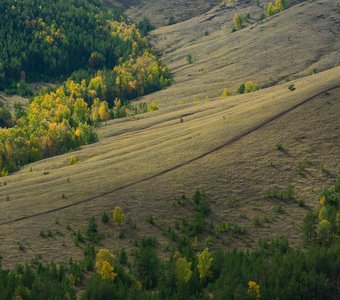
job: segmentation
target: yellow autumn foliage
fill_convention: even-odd
[[[259,300],[261,296],[260,295],[260,285],[255,281],[249,281],[248,284],[248,288],[247,292],[250,297],[254,299]]]
[[[192,272],[191,269],[192,263],[187,261],[187,259],[182,257],[180,257],[177,259],[176,266],[176,277],[178,282],[181,283],[188,283],[190,280],[192,276]]]
[[[202,281],[210,275],[210,270],[212,266],[213,258],[211,253],[208,248],[205,248],[203,251],[197,254],[198,260],[198,264],[199,276]]]
[[[117,275],[114,271],[113,267],[109,262],[105,261],[104,261],[102,265],[101,271],[100,273],[101,277],[105,280],[109,280],[114,281]]]
[[[115,207],[113,211],[113,218],[114,222],[116,225],[120,225],[124,222],[125,216],[123,211],[122,208],[118,207]]]

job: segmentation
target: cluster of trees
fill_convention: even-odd
[[[286,9],[287,5],[286,0],[275,0],[274,4],[271,0],[269,3],[266,10],[266,16],[271,16],[280,12]]]
[[[163,88],[169,86],[171,82],[170,75],[168,68],[157,59],[157,57],[148,50],[146,50],[136,56],[131,56],[129,59],[118,65],[111,70],[100,70],[93,74],[91,72],[82,70],[75,73],[70,78],[80,83],[85,77],[85,82],[92,96],[94,95],[99,98],[107,101],[113,105],[114,99],[119,98],[125,105],[129,99],[130,100],[158,90]]]
[[[260,89],[260,88],[256,83],[255,85],[252,81],[248,81],[245,83],[243,83],[239,86],[238,91],[239,94],[248,93],[254,92]]]
[[[105,87],[101,78],[97,76],[91,79],[89,86],[83,79],[81,85],[71,80],[66,81],[63,85],[54,91],[35,97],[25,112],[20,105],[16,105],[16,126],[9,128],[0,128],[0,176],[5,176],[14,171],[20,166],[44,158],[67,152],[81,145],[87,144],[96,141],[96,136],[93,130],[93,126],[97,125],[99,122],[144,112],[157,110],[158,107],[156,103],[133,105],[122,105],[119,99],[108,102],[97,97]],[[2,111],[0,105],[0,118]]]
[[[304,241],[306,245],[315,245],[328,246],[334,243],[334,241],[338,241],[340,234],[340,178],[338,178],[334,185],[331,189],[325,188],[323,192],[320,197],[320,206],[318,210],[314,212],[308,212],[303,222]]]
[[[18,166],[35,161],[39,159],[66,152],[80,145],[89,143],[97,139],[91,127],[91,111],[88,105],[84,100],[81,86],[71,81],[65,85],[57,89],[57,90],[35,98],[24,113],[16,122],[17,124],[13,128],[0,129],[0,175],[6,175],[10,172],[16,170]]]
[[[232,31],[235,31],[243,28],[248,21],[250,17],[250,14],[242,15],[236,12],[233,17],[233,19],[234,27]]]
[[[84,249],[85,260],[77,263],[73,262],[63,265],[43,265],[37,261],[9,270],[0,269],[0,298],[5,300],[16,299],[76,299],[76,291],[80,286],[83,291],[81,298],[85,300],[122,299],[205,299],[209,298],[224,299],[338,299],[339,261],[340,180],[338,178],[331,189],[325,189],[320,198],[320,208],[310,217],[311,212],[307,214],[303,227],[303,237],[306,244],[306,249],[295,249],[290,247],[288,241],[283,238],[272,240],[260,240],[257,249],[252,251],[210,251],[208,247],[197,243],[197,238],[192,238],[184,234],[178,236],[175,241],[178,247],[174,248],[170,259],[162,262],[157,255],[158,243],[157,238],[147,237],[136,243],[130,257],[124,249],[113,253],[106,249],[95,251],[94,244],[89,243]],[[207,216],[210,210],[208,197],[197,191],[192,199],[183,197],[177,201],[182,205],[193,204],[198,214]],[[116,224],[122,224],[124,212],[118,207],[113,211],[113,218]],[[86,232],[89,237],[94,233],[98,236],[98,227],[93,217]],[[98,239],[87,238],[90,242],[98,243]],[[324,225],[326,220],[330,225]]]
[[[169,71],[150,50],[148,42],[144,35],[153,28],[148,20],[143,20],[137,25],[127,23],[125,17],[118,12],[108,12],[101,7],[99,0],[48,1],[36,0],[19,0],[15,2],[5,0],[0,3],[0,12],[4,12],[0,22],[0,89],[10,87],[26,94],[25,81],[40,79],[44,77],[54,78],[72,73],[71,77],[58,88],[34,98],[27,110],[20,109],[13,119],[7,108],[0,103],[0,176],[6,175],[24,164],[43,158],[63,153],[81,145],[89,143],[96,139],[92,126],[111,118],[118,118],[159,109],[155,103],[134,105],[130,105],[127,101],[168,86],[171,82]]]
[[[254,92],[260,89],[260,86],[256,84],[252,81],[251,80],[244,83],[242,83],[239,87],[235,93],[239,94],[250,93]],[[227,97],[233,94],[231,90],[226,88],[226,90],[225,88],[221,94],[221,96],[222,98]]]

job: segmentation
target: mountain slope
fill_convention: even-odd
[[[99,223],[99,231],[105,234],[100,247],[133,249],[135,240],[148,235],[156,236],[160,240],[163,257],[169,254],[166,250],[169,242],[164,236],[164,230],[194,213],[191,208],[179,206],[177,199],[184,194],[190,196],[198,189],[206,192],[212,203],[212,214],[209,221],[213,222],[216,230],[211,230],[214,239],[210,248],[253,248],[260,238],[284,235],[295,245],[299,244],[302,219],[307,210],[318,205],[318,194],[325,185],[331,185],[340,171],[340,92],[339,17],[339,6],[332,0],[320,0],[293,7],[275,16],[231,34],[231,19],[235,10],[217,6],[207,13],[178,24],[157,29],[152,34],[154,44],[174,75],[174,84],[165,90],[143,97],[142,101],[157,101],[161,110],[130,118],[108,121],[96,129],[101,141],[73,152],[34,163],[14,174],[0,179],[0,253],[4,258],[4,265],[9,266],[41,253],[44,259],[61,261],[82,256],[83,249],[74,242],[77,230],[85,231],[89,219],[94,215],[99,221],[104,211],[110,212],[117,204],[124,209],[128,223],[119,228]],[[264,88],[254,93],[220,98],[223,88],[235,89],[248,79],[258,83]],[[294,187],[295,196],[287,202],[264,196],[269,189],[287,190],[290,184]],[[221,233],[217,230],[223,222],[237,224],[248,231],[244,236],[227,232]],[[237,7],[241,13],[247,13],[250,8],[245,5]],[[194,64],[188,64],[186,60],[188,53],[195,58]],[[80,160],[75,164],[69,163],[75,156]],[[44,236],[41,232],[51,232],[51,237]],[[120,230],[124,231],[125,238],[121,238]],[[295,92],[288,88],[295,85]],[[187,102],[179,106],[178,101]],[[310,75],[315,68],[316,74]]]
[[[152,32],[153,42],[158,51],[163,54],[163,59],[173,72],[175,84],[168,89],[152,95],[148,100],[156,100],[162,107],[175,104],[179,101],[192,101],[195,97],[202,98],[206,96],[215,97],[221,94],[224,88],[236,90],[241,83],[251,80],[263,86],[267,86],[309,75],[315,70],[320,71],[325,70],[340,64],[340,28],[339,24],[340,10],[336,2],[328,0],[307,2],[292,7],[278,14],[231,34],[232,18],[235,10],[219,7],[203,15],[181,23],[158,29]],[[188,64],[187,57],[190,53],[194,59],[194,64]],[[239,9],[240,13],[248,13],[250,8],[246,7]],[[205,31],[210,35],[205,37]]]
[[[2,241],[0,250],[7,265],[40,252],[46,259],[65,259],[81,255],[81,250],[73,244],[74,235],[67,230],[68,223],[75,230],[85,230],[88,219],[92,216],[100,217],[102,213],[118,205],[124,208],[127,217],[137,224],[136,229],[125,227],[127,238],[121,241],[115,228],[101,226],[101,230],[112,233],[103,242],[105,246],[131,248],[133,239],[148,235],[156,235],[162,243],[167,243],[162,235],[163,230],[177,219],[191,213],[174,206],[174,199],[184,194],[191,195],[198,188],[207,192],[213,203],[213,219],[216,226],[223,221],[238,223],[248,229],[248,235],[243,240],[227,233],[215,242],[214,247],[220,247],[222,243],[242,248],[254,246],[257,239],[263,236],[287,235],[294,244],[300,240],[299,227],[306,209],[297,207],[296,201],[282,203],[264,198],[265,191],[274,186],[284,189],[290,184],[295,185],[296,199],[304,199],[307,205],[312,207],[317,204],[315,193],[339,171],[337,159],[340,155],[339,92],[339,67],[335,69],[296,81],[296,92],[289,91],[286,84],[249,94],[204,102],[174,111],[160,111],[135,119],[109,122],[99,130],[101,141],[76,152],[32,164],[21,171],[1,180],[0,196],[1,218]],[[271,222],[260,227],[253,227],[252,221],[255,216],[273,218]],[[61,233],[47,242],[38,233],[42,230]],[[306,177],[299,175],[296,168],[307,160]],[[286,213],[275,217],[274,209],[279,203]],[[25,256],[17,247],[18,240],[26,246]],[[76,155],[80,158],[80,162],[71,166],[69,160]],[[288,154],[276,150],[277,144],[283,144]],[[154,216],[157,227],[148,222],[149,215]],[[326,175],[320,169],[321,165],[333,175]]]

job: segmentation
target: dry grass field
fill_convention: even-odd
[[[167,241],[161,236],[161,232],[181,216],[191,213],[175,206],[175,197],[193,194],[197,188],[207,192],[213,203],[213,221],[217,225],[224,221],[237,223],[247,228],[248,234],[241,239],[226,234],[216,241],[214,246],[245,247],[254,246],[258,238],[280,235],[287,235],[295,245],[299,240],[301,220],[307,209],[298,207],[297,202],[282,203],[264,198],[265,191],[274,186],[284,189],[290,184],[294,185],[297,199],[304,199],[309,208],[317,204],[317,194],[325,184],[330,184],[339,171],[340,144],[339,103],[340,88],[339,79],[339,67],[328,71],[295,81],[296,91],[290,92],[286,83],[251,94],[207,101],[174,111],[159,111],[134,119],[110,122],[98,130],[102,141],[75,152],[35,163],[24,168],[19,172],[1,180],[0,197],[0,206],[3,213],[0,218],[1,234],[0,252],[5,258],[5,263],[15,263],[40,252],[47,259],[67,259],[81,254],[81,249],[75,246],[73,236],[67,228],[68,223],[74,230],[85,230],[88,219],[92,216],[100,217],[104,211],[111,211],[116,204],[123,207],[127,215],[136,225],[136,230],[124,225],[127,231],[125,239],[118,239],[120,228],[105,225],[100,229],[109,232],[103,243],[111,248],[131,247],[133,239],[148,235],[156,235],[164,245]],[[255,216],[272,220],[255,228],[252,223]],[[39,235],[41,230],[52,230],[54,236],[47,241]],[[77,155],[81,159],[76,165],[70,165],[69,159]],[[277,215],[273,209],[278,205],[282,205],[284,212]],[[149,215],[155,216],[155,226],[148,222]],[[277,144],[282,144],[287,152],[277,151]],[[299,174],[298,169],[302,164],[305,174]],[[25,246],[25,251],[19,250],[18,242]]]
[[[218,6],[207,13],[178,24],[158,29],[152,33],[153,42],[174,75],[174,84],[167,89],[145,97],[143,101],[157,100],[161,110],[131,118],[109,121],[97,129],[100,141],[70,153],[30,164],[11,176],[0,178],[0,253],[4,258],[4,266],[10,266],[40,253],[45,260],[65,261],[71,257],[78,258],[83,254],[82,245],[76,246],[73,232],[80,230],[85,231],[90,217],[95,216],[104,235],[101,245],[116,250],[122,248],[131,249],[135,239],[150,235],[156,236],[161,244],[162,255],[166,257],[168,240],[161,233],[182,218],[193,214],[192,209],[178,205],[176,199],[183,195],[192,196],[196,189],[205,191],[212,203],[212,214],[209,218],[217,228],[223,221],[237,224],[247,229],[247,233],[241,236],[229,233],[217,234],[212,233],[213,241],[211,248],[253,248],[261,237],[287,236],[293,245],[299,245],[301,223],[306,211],[318,205],[318,194],[324,186],[330,185],[340,173],[340,85],[339,24],[339,6],[336,1],[322,0],[291,8],[284,12],[234,33],[230,31],[231,24],[225,22],[226,17],[231,18],[232,14]],[[123,208],[128,222],[121,227],[103,224],[100,219],[103,212],[112,210],[117,204]],[[258,83],[264,88],[257,92],[220,98],[223,88],[235,89],[248,79]],[[271,188],[286,190],[289,185],[294,186],[295,198],[289,201],[267,199],[264,194]],[[189,65],[186,61],[187,54],[195,56],[195,62]],[[79,157],[79,162],[71,166],[70,158]],[[50,237],[41,237],[41,231],[51,232]],[[298,200],[304,200],[306,207],[299,207]],[[293,83],[297,89],[292,92],[288,88]],[[316,74],[311,75],[313,69],[319,69]],[[154,220],[154,224],[150,224],[150,215]],[[125,237],[119,235],[123,228]],[[182,106],[177,101],[186,101]]]
[[[162,106],[172,105],[180,101],[191,102],[194,98],[215,97],[221,94],[224,88],[236,90],[241,83],[250,80],[259,84],[264,87],[309,75],[315,70],[321,71],[340,65],[340,28],[339,24],[340,12],[339,4],[333,0],[307,2],[294,6],[279,14],[256,23],[236,32],[232,33],[232,18],[236,10],[223,7],[218,7],[203,15],[175,25],[160,28],[152,32],[153,43],[173,73],[175,84],[168,89],[153,94],[148,100],[152,99],[158,102]],[[239,13],[253,12],[252,8],[246,6],[238,8]],[[188,54],[194,58],[194,64],[188,64],[187,59]],[[209,32],[207,37],[204,32]]]
[[[25,106],[29,103],[28,99],[15,95],[10,95],[10,96],[0,92],[0,101],[4,103],[7,108],[11,111],[15,110],[14,109],[14,105],[15,103],[19,103]]]

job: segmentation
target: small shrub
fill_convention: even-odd
[[[182,195],[182,197],[178,199],[177,198],[177,203],[181,206],[186,206],[186,205],[188,202],[188,198],[184,195]]]
[[[282,144],[278,144],[276,145],[277,149],[278,150],[282,152],[282,153],[286,153],[287,151]]]
[[[147,247],[155,249],[158,247],[159,243],[156,237],[150,236],[148,237],[144,237],[141,242],[141,247],[147,248]]]
[[[148,220],[148,222],[152,225],[156,224],[155,223],[154,217],[151,215],[149,215]]]
[[[245,84],[243,83],[239,86],[238,91],[239,92],[237,93],[242,94],[245,92]]]
[[[189,64],[193,64],[194,63],[194,59],[192,55],[190,54],[188,54],[187,57],[187,63]]]
[[[273,188],[268,189],[265,193],[265,197],[270,199],[279,198],[279,192],[275,187]]]
[[[290,84],[292,85],[289,85],[288,89],[293,92],[294,90],[295,92],[296,88],[294,84]]]
[[[164,235],[170,240],[174,242],[178,239],[178,236],[174,229],[173,229],[170,225],[166,231],[165,231]]]
[[[85,240],[80,230],[77,230],[76,235],[76,243],[83,243]]]
[[[124,239],[125,237],[125,232],[122,228],[119,233],[119,237],[120,239]]]
[[[294,187],[291,185],[290,184],[286,190],[282,192],[281,199],[285,201],[288,200],[292,200],[294,196]]]
[[[227,97],[231,95],[231,93],[229,89],[224,89],[221,95],[221,97]]]
[[[22,242],[19,242],[18,245],[19,250],[21,251],[25,251],[25,248]]]
[[[244,227],[239,226],[241,225],[236,224],[232,224],[231,229],[234,234],[239,235],[245,235],[247,233],[247,229]]]
[[[159,108],[159,107],[157,103],[156,102],[152,102],[147,105],[147,110],[148,112],[152,112],[160,109]]]
[[[275,210],[273,211],[277,214],[281,214],[285,212],[284,211],[282,205],[275,205],[273,210]]]
[[[119,263],[122,265],[126,265],[128,262],[128,256],[126,251],[124,250],[126,249],[122,249],[119,253]]]
[[[93,217],[89,220],[88,227],[86,233],[86,235],[89,241],[94,242],[94,243],[98,242],[99,238],[98,233],[98,225],[95,218]]]
[[[172,25],[176,23],[175,19],[173,15],[171,15],[168,20],[168,25]]]
[[[299,200],[298,201],[298,206],[303,208],[303,207],[307,206],[305,204],[305,201],[302,199],[301,199]]]
[[[101,219],[103,223],[106,223],[104,224],[108,223],[110,218],[108,213],[106,212],[104,212]]]
[[[245,83],[245,88],[244,92],[247,93],[255,92],[256,91],[260,89],[260,87],[252,82],[253,81],[249,81]]]
[[[253,220],[253,224],[256,228],[257,227],[261,225],[260,219],[257,215]]]
[[[77,163],[78,161],[79,163],[79,159],[80,160],[78,156],[75,156],[71,158],[70,159],[69,161],[70,165],[73,165]]]
[[[206,237],[208,238],[205,239],[205,244],[207,247],[211,246],[211,245],[213,242],[213,240],[211,236],[210,235]]]

